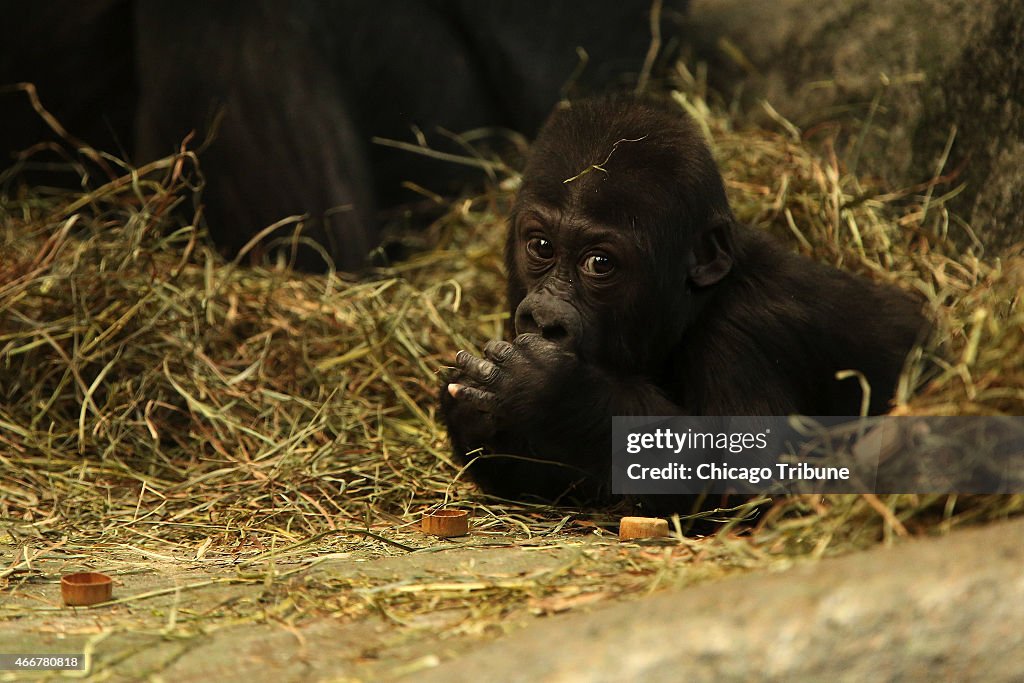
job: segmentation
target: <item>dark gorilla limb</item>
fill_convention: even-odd
[[[515,340],[489,344],[482,359],[461,351],[441,399],[456,457],[466,461],[468,451],[554,461],[554,466],[495,456],[475,462],[469,470],[484,488],[506,497],[556,497],[567,491],[580,498],[600,498],[609,483],[612,415],[857,415],[862,395],[856,380],[837,381],[837,371],[859,370],[871,385],[870,413],[886,411],[906,355],[927,328],[919,303],[901,292],[789,253],[762,233],[735,223],[716,164],[694,124],[682,113],[626,99],[579,101],[554,112],[536,141],[509,224],[506,255],[510,312]]]
[[[451,15],[441,10],[451,4],[381,0],[377,2],[235,2],[170,4],[145,1],[138,6],[139,68],[142,93],[137,128],[141,159],[166,154],[193,127],[204,131],[218,109],[224,113],[216,138],[201,160],[207,181],[208,222],[217,240],[235,250],[262,227],[290,214],[310,212],[316,241],[324,244],[340,268],[358,269],[379,240],[375,210],[416,196],[399,186],[407,180],[444,192],[466,176],[466,168],[370,143],[374,136],[412,141],[414,125],[433,135],[438,125],[456,131],[498,122],[485,79]],[[299,265],[310,269],[324,266],[311,250]],[[443,151],[465,153],[453,144]],[[152,40],[165,34],[170,40]]]
[[[358,134],[346,102],[346,91],[338,85],[331,62],[314,38],[314,25],[290,20],[264,3],[199,3],[184,9],[180,3],[141,2],[138,9],[137,65],[141,78],[136,133],[139,158],[156,158],[172,152],[191,129],[205,135],[219,116],[214,140],[200,160],[208,185],[204,197],[211,236],[233,253],[262,228],[291,215],[309,213],[303,234],[321,244],[339,269],[357,269],[377,242],[365,140]],[[327,265],[315,249],[301,247],[296,265],[308,269],[322,269]]]

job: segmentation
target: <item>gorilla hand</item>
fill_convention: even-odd
[[[577,356],[538,334],[521,334],[511,343],[504,341],[491,341],[485,347],[482,359],[462,350],[456,356],[458,375],[447,387],[447,392],[455,401],[480,412],[479,417],[494,431],[529,423],[534,425],[556,414],[561,393],[571,386],[580,386],[576,378],[582,369]]]

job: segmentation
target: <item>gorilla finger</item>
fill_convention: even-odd
[[[484,384],[488,384],[496,378],[499,372],[498,367],[491,362],[487,360],[473,356],[467,354],[469,358],[463,359],[462,367],[468,379]]]
[[[463,374],[463,373],[459,368],[448,366],[444,366],[438,369],[438,378],[445,384],[456,383]]]
[[[475,356],[469,352],[464,350],[459,350],[455,357],[455,362],[458,367],[464,369],[469,360],[474,358]]]
[[[516,346],[532,346],[537,344],[550,343],[540,334],[529,332],[531,333],[521,333],[514,338],[513,343]]]
[[[494,393],[473,387],[460,384],[449,384],[447,388],[448,392],[453,398],[467,402],[482,410],[488,411],[494,408],[497,402],[497,398]]]
[[[561,348],[558,343],[539,334],[533,333],[523,333],[515,337],[513,343],[516,347],[539,353],[560,350]]]
[[[484,356],[495,362],[500,363],[507,361],[515,351],[515,347],[509,342],[502,340],[491,340],[485,346],[483,350]]]

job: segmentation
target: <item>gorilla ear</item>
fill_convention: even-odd
[[[733,264],[731,222],[724,219],[715,219],[709,227],[701,233],[693,251],[693,265],[690,270],[690,280],[699,287],[705,287],[715,284],[728,274]]]

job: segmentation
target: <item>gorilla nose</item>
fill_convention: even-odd
[[[520,305],[516,312],[515,325],[517,334],[538,334],[564,348],[574,348],[579,339],[580,323],[578,314],[569,306],[556,306],[558,307]]]
[[[529,333],[538,334],[551,341],[562,342],[568,339],[569,335],[564,325],[557,323],[553,323],[545,325],[538,323],[535,317],[530,314],[517,316],[516,325],[516,330],[517,334],[527,334]]]
[[[552,341],[561,343],[569,340],[569,334],[562,325],[554,325],[541,328],[541,333],[544,338]]]

